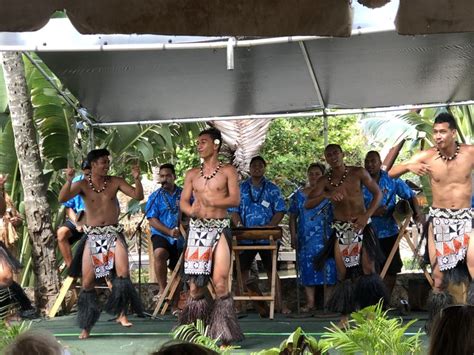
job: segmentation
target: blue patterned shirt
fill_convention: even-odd
[[[85,205],[82,196],[79,194],[62,204],[67,208],[71,208],[76,214],[81,211],[85,211]],[[84,175],[82,174],[80,175],[75,177],[72,181],[72,183],[74,183],[84,179]]]
[[[387,213],[383,216],[372,216],[372,226],[380,239],[389,237],[398,234],[399,229],[395,220],[392,215],[397,201],[396,196],[400,197],[402,199],[411,200],[415,195],[414,191],[410,189],[406,183],[400,179],[393,179],[389,177],[387,172],[381,170],[378,184],[383,195],[381,205],[385,205],[387,208]],[[365,205],[367,208],[372,200],[372,195],[368,189],[363,185],[363,192]]]
[[[146,205],[147,219],[154,218],[158,219],[162,224],[171,229],[178,227],[179,223],[178,219],[179,217],[179,205],[182,189],[181,187],[176,186],[175,191],[171,194],[164,189],[160,188],[150,195]],[[182,248],[184,241],[183,237],[175,238],[164,233],[152,227],[151,228],[152,235],[156,235],[167,239],[170,244],[178,243],[178,248]]]
[[[245,227],[261,226],[268,225],[274,215],[278,212],[286,213],[286,204],[279,187],[265,178],[262,178],[261,184],[258,186],[253,186],[251,178],[249,178],[240,184],[240,196],[241,200],[239,206],[228,209],[229,213],[235,212],[240,215],[242,222]],[[268,244],[268,240],[255,241],[256,244]],[[242,241],[242,244],[252,244],[252,241]]]

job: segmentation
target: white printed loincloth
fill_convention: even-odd
[[[189,275],[203,275],[207,276],[211,274],[212,268],[212,263],[213,249],[222,234],[224,229],[230,227],[230,221],[227,219],[191,219],[186,249],[184,259],[184,274]]]
[[[358,231],[354,230],[352,223],[348,222],[338,221],[334,221],[332,225],[336,234],[338,245],[345,267],[348,268],[358,266],[360,263],[360,256],[362,248],[363,238],[363,231]]]
[[[116,242],[118,237],[122,237],[123,229],[123,225],[108,225],[104,226],[84,226],[84,231],[87,236],[87,246],[89,249],[92,262],[94,269],[95,277],[98,278],[108,276],[114,267],[115,252]]]
[[[431,219],[433,236],[436,248],[436,255],[439,268],[442,271],[454,268],[458,262],[464,260],[466,256],[467,249],[472,232],[472,209],[468,208],[454,210],[452,209],[430,208],[429,214]]]

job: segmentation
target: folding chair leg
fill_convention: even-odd
[[[184,257],[183,253],[182,253],[174,269],[170,279],[166,286],[165,290],[160,290],[161,294],[154,311],[152,316],[156,316],[159,313],[160,309],[163,305],[169,294],[171,299],[172,298],[177,287],[177,285],[172,289],[176,279],[178,284],[181,278],[179,275],[179,271],[183,262]],[[164,312],[162,311],[161,315],[166,311],[167,306],[165,304]]]
[[[406,228],[407,228],[411,218],[411,213],[405,220],[404,224],[403,224],[402,228],[400,228],[397,238],[387,259],[384,265],[382,272],[381,271],[380,276],[383,280],[393,259],[396,252],[399,247],[399,242],[400,244],[401,239],[405,234]]]
[[[434,282],[431,276],[426,269],[426,267],[420,265],[420,266],[424,273],[425,277],[429,283],[432,289],[434,286]],[[405,235],[405,238],[411,250],[415,253],[417,253],[417,249],[409,237],[410,236]],[[415,255],[417,259],[418,261],[418,255]]]
[[[166,312],[170,303],[171,303],[178,287],[181,280],[181,278],[178,274],[177,276],[174,280],[169,290],[168,295],[162,295],[165,297],[163,306],[161,311],[161,315],[164,315]]]

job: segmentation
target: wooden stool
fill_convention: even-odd
[[[156,317],[160,311],[161,316],[165,314],[170,304],[171,304],[177,289],[181,281],[181,274],[180,276],[181,267],[184,261],[184,251],[183,251],[175,267],[164,291],[161,293],[152,316]],[[215,296],[216,298],[214,287],[211,280],[207,286],[208,289],[211,295],[215,300]]]
[[[276,288],[277,262],[277,250],[278,248],[277,241],[282,238],[282,231],[280,227],[254,227],[252,228],[233,228],[233,243],[232,252],[235,259],[237,282],[239,294],[240,295],[234,296],[234,301],[245,301],[249,300],[256,301],[270,301],[270,319],[274,318]],[[272,254],[271,290],[269,295],[258,296],[250,295],[246,292],[244,292],[244,287],[241,273],[239,252],[244,250],[270,250]],[[267,239],[271,243],[268,245],[238,245],[238,241],[243,240],[259,240],[261,239]]]

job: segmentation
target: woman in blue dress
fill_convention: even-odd
[[[326,199],[321,198],[321,202],[311,209],[303,208],[307,199],[307,195],[316,184],[318,180],[325,172],[325,166],[319,163],[313,163],[308,167],[307,174],[308,183],[306,187],[297,191],[293,196],[290,205],[290,230],[292,247],[296,249],[297,256],[297,260],[300,282],[305,288],[307,303],[302,309],[303,312],[311,312],[315,307],[315,285],[334,285],[336,282],[336,271],[334,259],[328,259],[324,271],[316,272],[313,263],[314,256],[323,249],[325,240],[331,236],[331,224],[333,217],[330,202]]]

